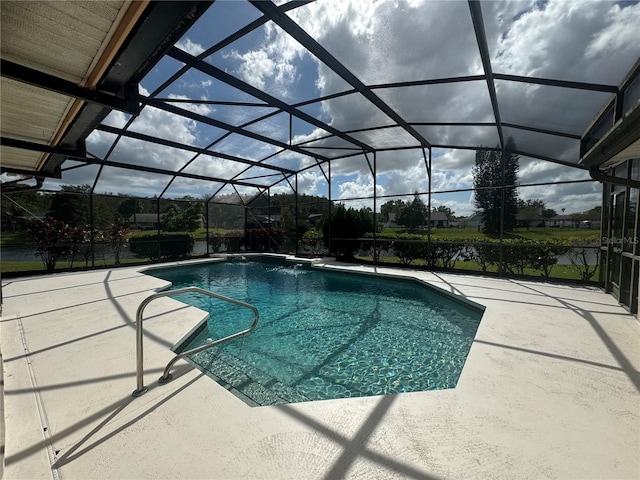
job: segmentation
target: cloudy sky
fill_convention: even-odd
[[[495,126],[435,126],[418,124],[434,122],[495,122],[485,80],[421,86],[388,87],[384,84],[484,74],[467,1],[380,0],[376,1],[318,0],[286,14],[367,86],[377,87],[372,91],[434,146],[496,146],[499,141]],[[640,5],[636,2],[568,1],[482,2],[482,10],[494,73],[614,85],[618,85],[639,56]],[[272,22],[266,24],[203,60],[284,102],[291,105],[353,89],[350,85]],[[605,93],[496,80],[501,122],[580,135],[610,96]],[[298,109],[337,129],[349,131],[374,127],[389,128],[354,133],[350,136],[377,149],[418,146],[419,142],[367,99],[356,93],[302,106]],[[266,169],[253,169],[221,159],[124,138],[113,147],[109,160],[206,175],[222,179],[243,178],[250,182],[269,185],[283,178]],[[262,14],[248,2],[218,0],[175,46],[195,57]],[[159,195],[170,197],[233,191],[228,185],[191,179],[177,179],[168,187],[164,176],[104,168],[100,175],[95,191]],[[423,150],[416,148],[376,154],[376,188],[378,195],[396,195],[428,190]],[[220,139],[225,131],[159,109],[146,107],[129,128],[133,131],[203,148]],[[281,112],[245,129],[284,142],[303,143],[307,147],[324,147],[310,151],[330,157],[357,151],[357,145],[328,136],[328,132],[295,117],[289,132],[289,115]],[[257,99],[193,69],[156,96],[176,100],[213,100],[263,103]],[[472,187],[471,169],[475,155],[471,150],[433,147],[432,191],[447,191]],[[600,188],[595,182],[520,188],[521,198],[540,198],[555,210],[583,211],[600,203]],[[369,165],[363,154],[331,161],[332,199],[372,196],[374,185]],[[504,135],[513,136],[519,150],[577,163],[580,141],[507,127]],[[178,107],[238,126],[276,110],[268,107],[227,106],[196,103],[173,103]],[[520,160],[521,183],[588,179],[584,171],[522,156]],[[277,153],[280,148],[233,133],[215,144],[214,151],[259,161]],[[141,83],[140,94],[150,95],[183,64],[165,57]],[[468,215],[474,210],[473,196],[465,192],[433,194],[432,203],[449,205],[457,215]],[[328,195],[324,174],[317,166],[300,173],[298,183],[301,193]],[[286,151],[267,159],[265,163],[295,170],[315,165],[313,157]],[[88,140],[88,151],[102,159],[111,149],[115,135],[96,131]],[[67,184],[93,183],[99,167],[89,166],[66,171],[62,181]],[[104,123],[121,128],[130,117],[114,112]],[[286,181],[271,189],[272,193],[291,191]],[[371,201],[356,201],[347,205],[371,205]]]

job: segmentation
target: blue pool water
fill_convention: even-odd
[[[197,366],[252,405],[268,405],[304,401],[453,388],[457,383],[482,315],[481,310],[468,307],[415,282],[320,270],[289,263],[261,260],[244,262],[237,261],[153,270],[147,273],[173,282],[173,289],[194,285],[256,305],[260,313],[260,320],[256,330],[246,336],[191,356]],[[203,344],[207,338],[221,338],[248,327],[254,317],[249,310],[196,294],[184,294],[174,298],[209,312],[210,317],[206,327],[180,347],[179,352]]]

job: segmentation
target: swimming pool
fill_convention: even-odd
[[[261,259],[156,269],[146,273],[172,282],[174,289],[194,285],[255,305],[260,313],[260,321],[255,331],[244,337],[190,356],[193,363],[251,405],[269,405],[304,401],[453,388],[457,383],[482,315],[482,307],[476,308],[442,294],[417,282],[322,270],[280,260]],[[252,320],[251,312],[208,297],[185,293],[174,298],[209,312],[210,320],[177,348],[178,352],[203,344],[207,338],[217,339],[248,327]]]

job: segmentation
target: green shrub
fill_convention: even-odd
[[[207,240],[210,247],[213,252],[213,253],[217,253],[222,245],[224,241],[224,237],[222,234],[216,233],[210,233]]]
[[[556,265],[560,256],[569,252],[572,248],[554,242],[525,239],[504,239],[502,249],[502,265],[505,272],[517,275],[524,275],[526,269],[532,269],[540,271],[542,276],[546,278],[550,277],[552,268]],[[474,261],[480,266],[483,272],[487,271],[490,266],[499,267],[500,263],[500,246],[498,240],[488,242],[486,239],[480,243],[470,242],[461,257],[468,261]]]
[[[463,260],[474,262],[478,264],[483,272],[487,272],[490,266],[498,266],[500,261],[500,248],[497,242],[493,244],[483,240],[482,243],[472,243],[468,246],[463,255]]]
[[[121,253],[127,242],[127,236],[130,232],[121,221],[115,218],[106,234],[106,236],[109,240],[115,259],[115,265],[120,265],[120,259]]]
[[[261,252],[270,251],[279,251],[284,241],[285,236],[284,232],[281,228],[271,227],[259,228],[248,229],[247,232],[246,244],[249,250]]]
[[[580,279],[586,281],[591,280],[597,271],[598,265],[589,264],[588,246],[580,245],[574,246],[558,240],[538,240],[523,238],[505,238],[502,243],[502,256],[499,239],[465,237],[457,238],[453,236],[445,241],[432,239],[429,243],[427,235],[389,232],[376,236],[377,242],[374,250],[372,240],[369,246],[369,253],[375,262],[379,262],[381,251],[390,245],[401,264],[410,265],[421,258],[427,267],[441,267],[448,270],[454,269],[458,261],[476,263],[482,272],[498,271],[502,261],[502,271],[514,275],[526,275],[539,274],[545,278],[549,278],[560,257],[567,254],[572,265],[563,265],[564,270],[574,270]],[[471,264],[466,262],[465,268],[477,269]],[[572,239],[576,243],[585,243],[580,239]],[[365,236],[371,238],[372,234]]]
[[[416,260],[424,257],[426,253],[426,245],[421,235],[415,234],[402,233],[393,235],[393,239],[392,246],[395,253],[398,257],[401,263],[405,265],[410,265]]]
[[[372,258],[375,263],[379,262],[383,250],[387,250],[391,248],[393,241],[390,237],[395,237],[395,234],[384,235],[376,234],[376,242],[373,241],[374,233],[372,232],[368,232],[363,237],[371,240],[364,245],[369,245],[367,249]]]
[[[503,266],[505,271],[512,274],[524,275],[527,268],[541,271],[541,275],[548,278],[554,265],[556,265],[559,257],[567,252],[572,248],[559,245],[554,243],[523,239],[505,239],[503,242]]]
[[[557,264],[559,257],[568,253],[573,249],[571,247],[555,244],[547,244],[541,243],[533,247],[528,247],[531,251],[530,256],[533,256],[531,267],[541,271],[541,275],[546,278],[549,278],[551,274],[551,269]]]
[[[235,231],[229,231],[224,234],[224,245],[227,252],[236,252],[240,251],[240,248],[244,243],[245,236],[244,231],[237,230]]]
[[[37,246],[37,253],[41,258],[47,272],[52,272],[55,268],[57,261],[71,253],[73,244],[72,239],[75,228],[70,226],[61,220],[57,220],[51,217],[47,217],[45,221],[32,221],[28,230],[33,240]]]
[[[381,249],[388,248],[390,244],[396,255],[399,259],[400,263],[407,265],[412,264],[415,260],[424,259],[427,266],[432,267],[441,266],[446,269],[454,269],[457,259],[466,259],[466,253],[469,247],[469,243],[468,239],[451,239],[451,241],[431,241],[429,244],[427,235],[404,233],[387,233],[379,236],[376,248],[379,252],[373,252],[371,256],[375,258],[374,253],[379,257]]]
[[[324,250],[322,241],[323,237],[321,231],[315,228],[311,228],[305,232],[300,243],[301,248],[305,251],[309,251],[314,256],[318,254]]]
[[[600,250],[596,248],[593,248],[596,256],[596,260],[594,265],[590,265],[588,259],[588,247],[583,246],[581,247],[573,248],[568,252],[571,265],[581,281],[590,281],[597,271],[600,257]]]
[[[187,233],[161,233],[160,235],[152,234],[138,236],[130,239],[130,251],[135,254],[137,258],[150,258],[151,260],[181,258],[189,255],[193,250],[195,242],[192,236]],[[158,248],[158,242],[160,242],[160,248]]]
[[[454,241],[450,242],[432,241],[429,247],[425,248],[426,254],[425,259],[427,266],[432,267],[441,266],[446,269],[454,269],[457,259],[464,259],[468,247],[466,242]]]

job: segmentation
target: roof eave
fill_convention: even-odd
[[[122,99],[133,100],[138,104],[138,83],[154,67],[164,54],[207,9],[212,2],[189,1],[191,2],[144,2],[145,8],[137,14],[137,19],[124,35],[118,52],[113,56],[100,79],[96,83],[96,90],[107,93]],[[113,109],[96,103],[77,100],[72,118],[63,125],[64,130],[59,132],[57,146],[85,151],[85,140]],[[60,166],[69,156],[62,154],[50,154],[38,170],[44,173],[59,175]],[[141,9],[138,2],[133,2],[131,8]]]

